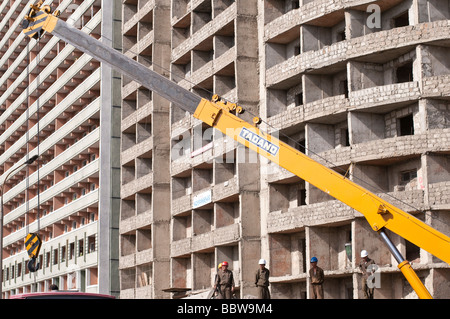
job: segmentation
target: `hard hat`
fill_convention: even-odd
[[[228,266],[228,262],[224,261],[223,263],[222,261],[222,266]]]
[[[364,258],[362,257],[367,257],[368,256],[368,252],[366,250],[362,250],[361,253],[361,257]]]
[[[264,259],[260,259],[258,264],[261,265],[261,264],[265,265],[266,264],[266,260]]]
[[[222,263],[219,263],[218,265],[218,269],[220,269],[222,267]]]
[[[317,262],[318,261],[317,257],[312,257],[310,262],[313,263],[313,262]]]

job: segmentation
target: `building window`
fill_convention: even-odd
[[[348,128],[345,128],[341,129],[341,145],[344,146],[350,146],[349,136],[349,132]]]
[[[58,263],[58,249],[54,249],[53,254],[53,265],[57,265]]]
[[[417,171],[415,170],[407,170],[409,171],[404,171],[400,173],[400,183],[401,185],[405,185],[412,181],[413,179],[417,178]]]
[[[297,206],[302,206],[306,205],[306,189],[298,189],[298,190]]]
[[[80,257],[84,255],[84,240],[82,239],[78,241],[78,256]]]
[[[410,25],[409,24],[409,18],[408,11],[405,12],[393,19],[394,25],[394,27],[399,28],[397,27],[402,27]]]
[[[413,80],[413,65],[411,61],[410,61],[398,67],[396,70],[397,83],[401,83],[414,81]]]
[[[64,262],[66,259],[66,246],[62,246],[61,249],[61,262]]]
[[[69,248],[69,260],[73,259],[74,255],[75,248],[75,244],[74,243],[70,243]]]
[[[337,34],[337,38],[338,42],[340,41],[344,41],[346,38],[346,36],[345,29],[340,31]]]
[[[307,140],[303,139],[296,142],[295,147],[298,150],[303,153],[305,153],[305,145],[306,141]]]
[[[348,98],[349,96],[348,84],[348,80],[343,80],[345,81],[340,81],[339,86],[339,92],[340,94],[344,94],[345,98]]]
[[[410,114],[404,117],[400,118],[399,118],[398,122],[399,128],[399,136],[414,135],[414,127],[413,116],[414,115]]]
[[[299,106],[303,104],[303,93],[298,93],[300,94],[296,94],[295,97],[295,106]]]

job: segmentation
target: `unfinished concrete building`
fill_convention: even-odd
[[[269,0],[260,3],[262,40],[259,49],[262,54],[261,83],[265,83],[261,97],[261,113],[269,121],[268,131],[278,130],[287,136],[286,141],[317,160],[344,174],[349,173],[351,179],[426,222],[446,234],[450,234],[449,193],[450,168],[449,157],[450,92],[449,1],[420,0],[416,1],[279,1]],[[375,294],[375,298],[412,298],[416,295],[396,267],[395,261],[377,234],[373,232],[362,215],[328,196],[314,187],[270,163],[262,165],[261,192],[263,255],[270,260],[272,291],[274,298],[305,298],[309,296],[309,280],[307,276],[310,257],[317,256],[326,276],[324,288],[326,298],[362,298],[357,268],[360,250],[366,249],[380,267],[381,283]],[[450,298],[450,270],[448,265],[392,233],[399,249],[417,270],[418,275],[435,298]]]
[[[450,234],[450,143],[450,76],[449,1],[425,0],[362,1],[348,0],[252,0],[248,1],[230,0],[123,0],[123,52],[203,97],[210,98],[213,93],[245,107],[252,114],[259,114],[267,122],[260,127],[324,164],[336,170],[446,234]],[[397,268],[393,257],[360,213],[333,199],[308,183],[249,151],[129,79],[123,78],[122,89],[121,206],[120,235],[120,277],[122,298],[177,298],[185,296],[205,296],[212,286],[219,262],[228,261],[236,279],[238,297],[255,296],[254,276],[259,258],[266,258],[270,272],[272,298],[308,298],[310,285],[308,275],[310,257],[316,256],[326,275],[325,298],[361,298],[358,264],[360,251],[365,248],[380,267],[381,285],[376,291],[375,298],[415,298],[414,292]],[[434,298],[450,298],[450,270],[448,265],[394,234],[390,234],[401,252],[410,260]]]
[[[122,148],[121,159],[122,173],[120,245],[121,298],[170,297],[170,292],[200,290],[210,287],[217,263],[226,258],[232,265],[236,276],[250,283],[252,279],[251,270],[259,257],[259,167],[255,164],[213,161],[214,157],[226,158],[226,150],[216,148],[214,141],[222,138],[202,124],[149,91],[129,79],[124,78],[122,88]],[[233,1],[177,1],[159,0],[153,1],[123,1],[123,52],[160,73],[168,75],[182,86],[210,98],[213,91],[253,108],[258,107],[257,44],[256,32],[248,38],[249,30],[256,29],[257,1],[249,1],[240,4]],[[227,150],[233,157],[246,155],[247,151],[239,153],[232,141]]]
[[[48,291],[51,284],[57,284],[60,289],[118,294],[118,257],[117,234],[119,211],[119,176],[120,96],[113,93],[115,87],[120,88],[120,77],[113,77],[112,70],[71,46],[50,35],[45,35],[38,41],[26,37],[22,32],[21,22],[35,1],[11,0],[0,2],[0,179],[4,187],[3,202],[4,206],[2,288],[2,298],[19,293]],[[120,21],[120,15],[113,17],[114,5],[113,1],[89,0],[61,0],[52,2],[53,8],[61,10],[60,18],[97,38],[114,45],[114,29],[119,31],[118,41],[120,45],[120,23],[114,22],[114,18]],[[38,233],[43,243],[37,260],[41,266],[34,274],[28,270],[27,263],[29,259],[24,243],[27,233]],[[36,154],[40,157],[34,164],[15,172],[6,182],[6,177],[20,164]]]

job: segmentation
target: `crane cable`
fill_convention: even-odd
[[[38,92],[40,83],[40,52],[41,48],[39,39],[35,45],[37,53],[35,57],[36,65],[35,69],[37,74],[35,81],[36,81],[36,90],[35,88],[36,96],[36,130],[37,146],[36,144],[37,156],[40,152],[39,148],[40,146],[40,116],[39,112],[40,106],[40,101]],[[30,86],[30,76],[32,72],[30,69],[31,58],[30,57],[32,49],[30,47],[30,38],[27,41],[27,68],[26,66],[27,74],[27,81],[26,124],[27,131],[26,132],[26,148],[27,152],[26,159],[29,160],[30,146],[30,138],[29,134],[30,126],[30,102],[31,93],[29,88]],[[37,168],[36,172],[37,176],[36,197],[37,195],[37,217],[36,215],[37,228],[35,233],[39,238],[40,228],[40,167],[39,162],[36,162]],[[25,193],[26,207],[25,206],[26,214],[25,220],[26,222],[26,233],[29,234],[30,223],[29,200],[30,186],[29,181],[29,165],[26,166],[26,189]],[[28,268],[30,271],[34,270],[34,281],[36,284],[36,272],[39,268],[39,262],[35,263],[38,256],[29,259]]]

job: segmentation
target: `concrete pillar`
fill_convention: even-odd
[[[99,292],[118,295],[120,289],[118,269],[119,250],[118,239],[118,230],[120,210],[120,160],[119,156],[120,152],[120,107],[121,103],[120,90],[120,75],[107,66],[102,65],[100,125],[101,133],[100,149],[99,208],[99,227],[98,242],[100,254],[98,266],[99,272],[98,276]],[[110,47],[121,49],[121,0],[114,1],[102,1],[102,10],[103,14],[102,27],[103,41],[109,42]]]

